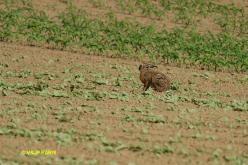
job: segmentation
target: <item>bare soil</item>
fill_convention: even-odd
[[[142,94],[142,84],[139,79],[138,67],[141,61],[124,59],[117,59],[100,56],[82,54],[36,47],[25,46],[15,43],[0,43],[0,164],[104,164],[108,165],[121,164],[140,164],[144,165],[157,164],[248,164],[248,74],[244,73],[215,72],[195,69],[191,67],[183,68],[158,64],[159,70],[169,76],[172,80],[174,88],[166,92],[158,93],[150,89],[146,94]],[[149,17],[145,17],[139,13],[128,14],[121,11],[113,0],[100,7],[95,6],[87,0],[74,0],[78,7],[84,9],[94,18],[106,19],[109,12],[114,12],[118,19],[127,19],[140,22],[146,25],[154,25],[157,29],[164,28],[171,29],[182,26],[174,21],[174,13],[167,13],[166,18],[160,19]],[[45,0],[39,1],[33,0],[35,7],[45,11],[51,18],[56,19],[57,14],[66,9],[66,0]],[[210,18],[198,18],[197,29],[203,33],[209,31],[217,33],[222,29]],[[57,155],[21,155],[22,150],[56,150]],[[218,0],[219,3],[231,4],[248,9],[246,0]],[[4,5],[0,1],[0,8]]]
[[[139,79],[138,67],[141,62],[119,59],[114,59],[39,48],[22,46],[14,44],[0,43],[0,61],[9,67],[0,67],[0,81],[11,84],[22,83],[35,83],[39,81],[32,75],[40,73],[47,73],[57,75],[51,80],[43,79],[48,83],[50,91],[61,85],[71,76],[82,73],[86,83],[74,89],[80,91],[86,90],[92,85],[96,75],[102,75],[109,83],[96,86],[88,91],[127,93],[129,100],[122,101],[117,99],[91,100],[72,95],[68,86],[62,90],[69,93],[68,97],[41,96],[36,94],[20,94],[18,90],[5,89],[7,96],[0,95],[0,128],[8,128],[10,132],[6,133],[0,132],[0,155],[3,160],[14,161],[27,164],[36,162],[38,165],[42,159],[46,163],[51,162],[59,164],[70,158],[73,163],[79,160],[96,160],[100,164],[109,164],[114,161],[120,164],[136,163],[142,164],[207,164],[216,162],[223,163],[235,163],[235,161],[247,161],[248,147],[247,137],[248,125],[247,111],[239,111],[226,107],[215,107],[194,104],[191,99],[194,98],[211,100],[216,99],[226,105],[230,104],[234,101],[248,100],[248,83],[242,81],[246,74],[211,72],[165,66],[159,66],[160,71],[165,73],[175,82],[179,83],[179,90],[171,91],[173,96],[187,97],[189,101],[177,101],[170,103],[162,100],[167,93],[157,93],[151,90],[145,96],[141,94],[142,85]],[[22,150],[30,149],[53,149],[57,151],[57,156],[24,156],[20,154]],[[54,134],[61,132],[65,133],[72,129],[77,133],[71,133],[72,139],[69,143],[59,141]],[[124,144],[127,148],[114,151],[106,147],[104,141]],[[163,123],[156,122],[146,122],[145,117],[151,115],[162,115],[165,119]],[[52,134],[38,141],[33,129],[43,129]],[[23,70],[30,71],[34,74],[26,77],[6,76],[7,72],[18,73]],[[173,151],[165,151],[158,156],[154,150],[156,146],[165,146],[173,148]],[[112,80],[118,77],[122,80],[122,85],[118,87],[112,85]],[[30,137],[14,131],[23,129],[30,130]],[[88,134],[96,134],[95,139],[90,140],[86,138]],[[141,112],[127,111],[131,108],[138,108]],[[66,119],[62,120],[58,114],[63,113]],[[63,72],[70,67],[70,73]],[[91,110],[90,106],[95,107],[97,111]],[[209,78],[204,78],[205,73]]]

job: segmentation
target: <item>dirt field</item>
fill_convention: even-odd
[[[55,164],[79,164],[83,162],[87,164],[202,164],[246,164],[248,159],[248,101],[248,84],[247,74],[211,72],[188,69],[159,65],[159,69],[170,77],[173,81],[173,88],[165,93],[156,93],[150,89],[146,94],[142,95],[142,85],[139,80],[138,61],[115,59],[71,53],[67,52],[31,47],[19,46],[15,44],[0,43],[0,142],[0,163],[21,164]],[[56,155],[22,155],[22,150],[56,150]]]
[[[248,165],[248,77],[247,72],[239,73],[225,67],[223,72],[205,71],[197,62],[197,56],[209,55],[209,63],[215,61],[211,56],[223,59],[224,54],[230,55],[233,60],[243,57],[239,62],[244,65],[247,59],[243,53],[248,43],[246,39],[248,23],[245,17],[248,12],[248,0],[212,0],[213,4],[209,3],[180,3],[185,1],[134,1],[126,0],[125,2],[114,0],[41,0],[20,0],[0,1],[0,11],[5,11],[0,14],[0,164],[42,164],[131,165],[162,165],[166,164],[177,165],[217,165],[221,164],[240,165]],[[206,52],[196,52],[196,62],[194,67],[189,66],[195,62],[182,64],[171,62],[167,65],[157,59],[158,69],[167,75],[172,81],[171,89],[166,92],[158,93],[150,89],[142,95],[142,84],[139,79],[139,72],[138,68],[142,61],[132,59],[155,59],[157,55],[154,51],[157,45],[151,45],[151,39],[158,36],[146,36],[146,42],[142,42],[143,36],[131,28],[125,28],[121,26],[134,27],[139,24],[143,26],[153,25],[155,31],[168,30],[168,33],[160,33],[166,35],[178,28],[183,31],[182,35],[194,29],[197,34],[211,34],[216,37],[212,45],[203,39],[201,43],[194,42],[186,48],[192,49],[197,45]],[[161,46],[161,54],[168,55],[173,54],[173,50],[182,54],[186,54],[183,50],[179,51],[181,45],[184,49],[187,42],[180,42],[172,49],[171,45],[178,40],[172,36],[167,45]],[[88,42],[94,35],[101,25],[110,25],[110,30],[106,28],[98,33],[99,41],[105,41],[103,45]],[[220,33],[236,36],[228,42],[217,42],[228,38],[217,38]],[[77,10],[70,10],[70,2],[87,13],[87,19]],[[113,22],[108,23],[111,14],[118,20],[124,20],[125,24],[120,22],[112,27]],[[59,19],[59,15],[65,11],[65,19]],[[6,9],[8,5],[17,10],[1,10]],[[161,2],[167,2],[171,7],[163,6]],[[28,9],[19,13],[20,6]],[[130,48],[131,54],[127,54],[126,48]],[[104,55],[118,57],[123,58],[109,58]],[[164,47],[168,48],[168,52],[162,51]],[[195,35],[195,40],[203,37]],[[97,19],[104,22],[99,25]],[[62,26],[63,20],[68,23]],[[102,49],[109,44],[110,48]],[[210,47],[202,47],[198,45],[206,45]],[[33,18],[32,13],[37,13]],[[231,44],[233,49],[228,49]]]

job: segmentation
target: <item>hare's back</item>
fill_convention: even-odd
[[[153,75],[152,78],[152,88],[153,86],[154,90],[159,91],[161,92],[166,90],[168,89],[170,85],[170,81],[168,77],[162,73],[157,73]]]

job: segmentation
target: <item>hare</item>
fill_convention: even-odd
[[[143,91],[145,91],[151,86],[155,91],[162,92],[168,90],[170,87],[170,81],[168,77],[162,73],[158,71],[156,71],[157,66],[152,64],[142,64],[139,66],[140,74],[140,79],[143,84],[144,84]]]

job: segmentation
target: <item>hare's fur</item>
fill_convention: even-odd
[[[164,74],[163,73],[156,70],[157,66],[152,64],[142,64],[139,66],[140,74],[140,79],[143,84],[144,84],[143,91],[145,91],[151,86],[155,91],[162,92],[168,90],[170,87],[170,79]]]

